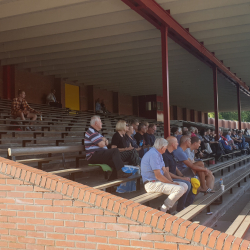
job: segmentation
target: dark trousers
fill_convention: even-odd
[[[123,168],[124,166],[124,162],[122,161],[120,153],[118,149],[116,148],[112,149],[111,149],[96,151],[91,157],[88,161],[91,164],[105,164],[109,165],[112,169],[113,170],[108,180],[112,180],[117,179],[117,172]]]
[[[51,107],[55,107],[62,108],[62,104],[57,102],[50,102],[49,104]]]
[[[120,152],[122,161],[124,162],[128,162],[130,164],[128,165],[132,165],[135,166],[140,165],[140,161],[139,156],[136,150],[134,149],[132,150]]]

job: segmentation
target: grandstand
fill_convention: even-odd
[[[250,155],[247,150],[237,150],[224,154],[216,163],[213,156],[203,159],[204,165],[211,170],[215,177],[215,193],[197,195],[193,204],[176,213],[174,206],[170,214],[159,211],[158,207],[166,197],[160,193],[146,193],[139,172],[129,178],[107,181],[109,174],[98,164],[88,165],[83,139],[89,126],[91,117],[96,114],[95,105],[98,98],[104,101],[108,112],[99,114],[103,123],[101,133],[111,142],[117,121],[136,119],[157,125],[156,138],[168,137],[172,127],[195,127],[200,130],[206,128],[214,129],[218,137],[220,127],[226,132],[230,129],[250,129],[250,123],[241,121],[241,110],[249,110],[249,72],[249,0],[240,0],[199,2],[195,0],[189,1],[149,0],[54,0],[46,1],[16,0],[0,0],[0,183],[0,250],[15,249],[71,250],[76,249],[114,249],[118,250],[183,249],[249,249],[249,225]],[[25,130],[29,123],[11,115],[11,102],[20,88],[26,92],[26,99],[31,107],[42,112],[30,131]],[[238,111],[239,122],[219,120],[219,111]],[[136,192],[116,193],[118,185],[132,181],[136,182]],[[56,99],[62,104],[62,108],[46,105],[46,97],[52,89],[56,89]],[[219,181],[223,178],[226,190],[221,190]],[[215,112],[215,119],[208,118],[208,112]]]

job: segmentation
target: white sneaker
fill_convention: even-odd
[[[27,131],[31,131],[30,127],[26,127],[25,130]]]

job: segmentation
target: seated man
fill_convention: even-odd
[[[110,166],[113,170],[109,180],[113,180],[117,178],[126,178],[132,175],[131,173],[125,173],[121,170],[124,166],[124,163],[121,158],[120,152],[117,148],[107,149],[108,140],[104,137],[98,132],[102,129],[102,124],[101,120],[99,116],[92,116],[90,123],[90,127],[85,134],[84,143],[85,144],[86,156],[87,161],[91,164],[106,164]]]
[[[241,130],[239,130],[238,133],[238,140],[239,142],[238,143],[239,149],[245,149],[249,148],[249,145],[246,141],[245,143],[245,139],[243,135]]]
[[[144,147],[144,148],[146,147],[146,143],[145,140],[144,135],[147,131],[147,127],[144,123],[140,123],[138,127],[138,131],[137,132],[134,136],[135,140],[137,141],[137,145],[140,147]]]
[[[150,124],[148,128],[147,134],[146,132],[144,135],[145,143],[146,145],[150,145],[152,147],[154,144],[156,137],[155,139],[154,133],[155,133],[157,128],[155,124]]]
[[[186,184],[182,182],[173,182],[169,174],[168,167],[165,166],[162,155],[166,151],[168,143],[165,139],[161,138],[157,138],[155,142],[154,147],[149,150],[143,157],[141,163],[141,173],[145,189],[147,192],[158,193],[163,193],[169,196],[164,202],[160,209],[161,211],[166,212],[172,207],[173,207],[176,201],[186,192],[188,188]]]
[[[132,136],[133,138],[134,136],[138,131],[139,121],[136,119],[134,119],[130,121],[130,123],[133,127],[134,130]]]
[[[227,139],[228,143],[229,146],[230,144],[233,148],[234,149],[238,149],[238,146],[234,144],[234,141],[231,137],[231,131],[229,130],[226,135],[225,138]]]
[[[190,182],[190,178],[189,177],[185,177],[178,169],[176,160],[173,154],[173,151],[177,149],[178,145],[177,139],[175,137],[171,136],[167,138],[168,144],[168,146],[166,152],[162,155],[164,160],[165,166],[169,168],[169,173],[172,180],[176,182],[181,182],[185,183],[188,187],[188,188],[185,194],[178,200],[177,209],[176,209],[178,212],[182,210],[186,207],[187,207],[193,203],[195,196],[192,191],[192,186]]]
[[[23,120],[27,120],[24,118],[28,118],[31,120],[30,124],[31,126],[36,119],[37,119],[37,115],[35,114],[41,114],[41,112],[35,110],[30,107],[25,99],[25,93],[23,90],[19,90],[18,93],[18,97],[13,99],[12,103],[11,112],[11,113],[15,120],[15,118],[20,117],[22,121]],[[30,131],[35,129],[32,127],[27,126],[25,129],[25,130]]]
[[[56,100],[56,96],[55,95],[56,91],[57,90],[53,89],[52,88],[51,93],[48,94],[46,98],[46,103],[52,107],[55,107],[62,108],[62,104],[61,104]]]
[[[96,113],[103,113],[102,109],[101,108],[100,98],[98,98],[95,104],[95,109]]]
[[[204,163],[201,161],[196,162],[194,161],[194,157],[195,153],[194,150],[197,150],[200,146],[200,141],[198,137],[194,137],[190,138],[186,136],[183,136],[180,141],[180,145],[173,153],[176,159],[178,160],[177,165],[178,168],[183,175],[188,177],[191,178],[197,175],[199,176],[201,187],[200,192],[206,193],[210,193],[215,192],[212,190],[214,186],[214,177],[211,171],[204,167]],[[186,151],[189,147],[190,151]]]

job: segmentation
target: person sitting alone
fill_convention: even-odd
[[[178,201],[177,208],[176,210],[179,212],[193,203],[195,196],[192,191],[192,186],[190,182],[190,178],[183,175],[178,169],[176,160],[173,154],[173,151],[177,149],[178,145],[178,142],[176,137],[171,136],[167,138],[168,144],[167,149],[163,155],[162,154],[165,165],[165,166],[169,168],[169,173],[172,180],[179,183],[180,182],[185,183],[188,187],[187,191],[183,195]]]
[[[35,120],[37,119],[37,115],[35,114],[41,114],[41,112],[35,110],[30,107],[25,99],[26,95],[25,92],[26,91],[20,90],[18,92],[18,97],[13,99],[11,109],[11,114],[14,118],[15,119],[19,117],[21,118],[21,120],[25,121],[26,119],[27,118],[31,120],[30,125],[33,125]],[[25,127],[26,132],[27,131],[35,130],[32,126],[29,126]]]
[[[98,98],[95,104],[95,109],[96,113],[103,113],[102,106],[101,108],[100,98]]]
[[[168,212],[170,208],[172,208],[177,200],[187,191],[188,187],[185,183],[177,182],[173,181],[169,174],[169,170],[168,166],[165,166],[162,155],[166,151],[168,144],[167,140],[161,138],[157,138],[154,145],[143,157],[141,163],[141,173],[144,186],[145,190],[149,193],[162,193],[168,195],[168,198],[164,202],[164,204],[159,208],[163,212]]]
[[[145,140],[145,144],[148,145],[150,145],[152,147],[154,144],[156,137],[155,139],[154,133],[155,133],[157,128],[155,124],[150,124],[148,127],[148,131],[143,135]]]
[[[121,170],[124,166],[124,163],[121,158],[121,155],[118,148],[114,148],[110,149],[107,148],[108,144],[108,140],[99,133],[102,128],[102,124],[101,120],[99,116],[93,116],[90,122],[90,126],[85,134],[84,141],[85,148],[86,152],[86,157],[87,161],[91,164],[106,164],[110,166],[112,170],[112,172],[108,180],[113,180],[119,178],[127,178],[133,174],[130,173],[125,173]]]
[[[211,171],[204,167],[204,163],[201,161],[194,162],[194,157],[195,153],[194,151],[198,149],[200,146],[200,141],[198,137],[194,137],[190,138],[186,136],[183,136],[180,141],[180,145],[173,153],[175,157],[178,161],[177,166],[181,173],[185,176],[191,178],[197,175],[199,176],[199,178],[201,186],[200,192],[207,193],[213,193],[214,181],[215,180],[213,175]],[[186,150],[189,149],[188,151]]]
[[[62,104],[58,102],[55,95],[56,91],[57,90],[53,89],[52,88],[51,93],[48,94],[46,98],[46,102],[49,106],[54,107],[62,108]]]
[[[119,152],[120,152],[122,161],[127,162],[129,162],[129,165],[138,166],[140,165],[140,161],[139,156],[136,150],[126,138],[126,133],[128,130],[128,124],[123,120],[119,120],[116,125],[116,133],[113,135],[111,143],[111,148],[118,148]]]

